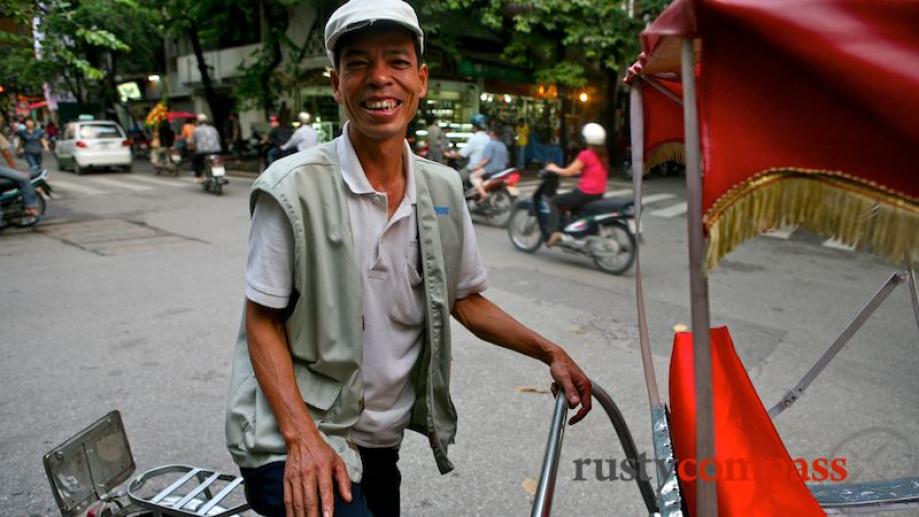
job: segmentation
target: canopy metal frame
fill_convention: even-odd
[[[695,385],[697,405],[696,423],[697,441],[696,458],[714,457],[714,422],[713,417],[710,334],[710,303],[704,262],[706,245],[702,217],[702,178],[704,173],[701,159],[695,73],[697,47],[693,38],[682,38],[680,49],[681,79],[683,87],[682,99],[648,75],[637,75],[631,89],[632,174],[636,199],[636,225],[640,220],[641,179],[644,172],[644,117],[642,95],[643,86],[648,85],[682,106],[684,118],[687,194],[687,225],[689,250],[690,300],[693,340]],[[814,485],[809,487],[823,508],[830,514],[869,513],[919,506],[919,477],[894,480],[841,485]],[[812,383],[898,285],[906,283],[909,289],[914,316],[919,330],[919,286],[915,264],[910,263],[903,270],[894,273],[803,377],[768,413],[773,418],[795,403]],[[668,451],[657,457],[673,460],[669,429],[666,417],[666,404],[661,401],[650,351],[641,277],[640,248],[636,250],[636,296],[643,367],[652,415],[652,426],[660,425],[668,431],[664,434],[658,433],[656,426],[652,431],[656,451]],[[695,515],[702,517],[718,517],[717,480],[706,481],[703,477],[696,481],[697,495]],[[676,473],[658,472],[658,500],[662,515],[682,515],[678,512],[669,514],[665,511],[668,507],[660,504],[666,481]],[[679,486],[675,492],[679,501]]]

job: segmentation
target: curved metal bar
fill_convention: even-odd
[[[551,513],[551,506],[553,497],[567,414],[567,400],[561,389],[556,396],[554,412],[533,507],[530,517],[548,517]],[[605,411],[619,439],[628,462],[636,472],[636,481],[649,514],[657,513],[656,496],[649,479],[643,475],[645,471],[641,461],[644,455],[640,455],[630,431],[620,410],[606,390],[594,383],[592,389],[594,398]]]
[[[539,481],[532,511],[530,517],[548,517],[551,512],[551,506],[557,474],[558,464],[564,432],[565,420],[568,411],[566,398],[562,389],[557,391],[555,407]]]
[[[632,145],[632,169],[634,198],[634,220],[637,232],[640,236],[642,209],[642,183],[644,171],[644,143],[643,139],[644,131],[642,89],[639,81],[635,83],[630,92],[630,118]],[[641,358],[644,378],[649,400],[649,407],[653,408],[660,405],[660,394],[657,382],[651,349],[644,295],[641,265],[641,244],[635,244],[635,270],[636,302]]]
[[[621,412],[609,394],[599,385],[592,384],[593,397],[603,408],[615,430],[627,460],[636,473],[635,479],[649,514],[658,512],[655,493],[647,474],[644,463],[645,455],[640,455],[631,433]]]

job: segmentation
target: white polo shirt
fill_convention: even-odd
[[[368,181],[349,139],[347,123],[336,142],[336,150],[346,188],[356,256],[362,276],[362,302],[364,321],[362,373],[365,407],[351,434],[352,441],[364,447],[394,447],[399,445],[411,415],[415,394],[409,375],[420,354],[423,337],[425,312],[423,279],[420,273],[417,225],[415,210],[416,190],[410,147],[405,142],[403,156],[407,178],[405,196],[391,219],[387,221],[387,195],[374,190]],[[246,296],[251,301],[272,308],[286,308],[292,290],[293,266],[293,238],[289,223],[280,206],[268,196],[260,196],[252,218],[246,280]],[[477,246],[470,213],[464,208],[464,242],[456,299],[486,290],[486,273]]]

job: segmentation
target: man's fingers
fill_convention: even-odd
[[[592,408],[592,385],[589,379],[585,377],[579,379],[579,390],[581,407],[577,414],[570,420],[569,425],[573,425],[581,420],[589,413]]]
[[[308,517],[319,517],[319,507],[317,499],[317,481],[315,473],[309,473],[304,478],[304,482],[302,486],[305,515]]]
[[[334,505],[334,495],[332,489],[332,474],[331,469],[322,469],[318,482],[318,486],[321,506],[321,517],[332,517]]]
[[[347,472],[347,468],[342,460],[339,457],[335,464],[334,470],[334,474],[338,485],[339,493],[344,502],[348,503],[352,502],[351,486],[351,482]]]
[[[583,419],[589,411],[587,407],[582,405],[582,406],[576,414],[576,415],[572,417],[569,421],[569,425],[573,425],[577,423]]]
[[[579,403],[579,399],[578,392],[575,388],[569,375],[562,375],[559,381],[561,384],[569,403],[569,408],[573,408]]]
[[[284,493],[286,514],[289,517],[305,517],[305,504],[303,487],[299,479],[285,480],[284,486],[285,488],[285,495]]]

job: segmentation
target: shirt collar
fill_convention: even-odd
[[[347,186],[352,193],[357,195],[372,194],[376,192],[369,182],[357,156],[349,137],[349,128],[350,122],[345,122],[342,129],[342,133],[336,144],[336,151],[343,178]],[[416,190],[413,154],[407,141],[403,141],[403,152],[402,156],[406,174],[406,188],[404,200],[412,204],[416,204]]]

